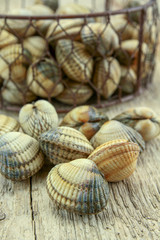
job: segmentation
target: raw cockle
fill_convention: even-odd
[[[15,119],[11,117],[4,115],[0,115],[0,136],[5,133],[15,131],[13,132],[19,131],[20,126],[19,122]]]
[[[39,139],[41,148],[44,153],[53,164],[65,163],[78,158],[85,158],[89,156],[89,155],[93,150],[93,148],[90,143],[87,139],[82,133],[75,129],[68,127],[58,127],[58,128],[54,130],[50,130],[46,132],[42,133]]]
[[[21,109],[19,113],[19,121],[22,128],[25,133],[29,135],[38,140],[40,134],[50,129],[54,129],[58,127],[58,116],[54,106],[47,101],[43,100],[38,100],[38,101],[31,104],[24,105]]]
[[[40,147],[38,141],[31,137],[23,133],[19,132],[11,132],[3,134],[0,138],[0,171],[5,177],[15,181],[19,181],[24,180],[32,176],[37,172],[40,170],[44,163],[44,156],[40,149]]]
[[[104,176],[108,182],[115,182],[120,181],[128,177],[134,172],[139,154],[140,150],[139,146],[135,143],[122,139],[117,139],[119,140],[115,140],[107,142],[101,145],[94,150],[88,158],[89,159],[95,162],[98,168],[104,175]]]
[[[145,141],[148,141],[154,138],[160,134],[160,118],[152,109],[145,107],[135,107],[137,108],[132,108],[125,111],[113,118],[116,120],[121,122],[124,124],[133,128],[140,133]]]
[[[106,207],[109,196],[109,189],[108,184],[102,176],[96,165],[93,161],[86,159],[78,159],[68,163],[60,164],[54,167],[50,172],[47,178],[47,187],[48,193],[50,197],[58,207],[67,209],[68,211],[72,211],[79,214],[95,214],[101,211]]]
[[[91,142],[92,146],[95,148],[106,142],[107,142],[119,139],[125,139],[131,142],[134,142],[138,144],[142,152],[145,148],[145,143],[142,137],[137,131],[132,128],[125,125],[115,120],[110,120],[112,121],[108,121],[103,124],[98,132],[92,137]]]
[[[80,106],[75,108],[66,114],[62,121],[60,125],[62,126],[66,126],[74,128],[80,131],[81,132],[89,139],[98,131],[103,123],[108,120],[108,117],[106,115],[99,113],[97,109],[94,107],[87,105],[83,106]]]

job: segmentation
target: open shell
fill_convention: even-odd
[[[108,182],[115,182],[120,181],[128,177],[134,172],[139,154],[140,149],[138,145],[137,144],[132,142],[128,142],[127,140],[121,139],[117,139],[119,140],[115,140],[107,142],[101,145],[94,150],[88,158],[89,159],[95,162],[98,168],[104,175],[104,176]]]
[[[38,141],[31,137],[23,133],[19,132],[8,132],[10,133],[6,133],[0,137],[0,171],[5,177],[15,181],[19,181],[24,180],[32,176],[37,172],[40,170],[43,165],[44,161],[44,156],[40,149]]]
[[[19,122],[15,119],[11,117],[4,115],[1,114],[0,117],[0,136],[5,133],[9,132],[13,132],[14,130],[14,132],[19,131],[20,126]]]
[[[74,128],[80,131],[81,132],[89,139],[98,131],[103,123],[108,120],[108,117],[103,114],[100,114],[96,108],[88,105],[84,105],[86,106],[80,106],[75,108],[66,114],[62,121],[60,125],[62,126],[66,126]]]
[[[50,59],[48,59],[46,58],[34,63],[30,66],[27,73],[27,83],[31,91],[37,95],[38,96],[46,98],[50,97],[54,97],[58,95],[62,92],[64,88],[62,84],[62,83],[59,82],[60,78],[60,73],[56,62]]]
[[[100,129],[93,137],[91,140],[91,143],[94,148],[95,148],[106,142],[115,140],[120,139],[125,139],[131,142],[134,142],[138,144],[142,152],[145,148],[145,143],[141,135],[135,130],[117,121],[113,120],[112,120],[104,123]]]
[[[114,120],[120,121],[122,123],[133,128],[140,133],[145,141],[148,141],[154,138],[160,134],[160,118],[152,109],[144,107],[135,107],[137,108],[132,108],[125,111],[115,117],[114,116]]]
[[[37,102],[30,104],[28,104],[22,107],[19,113],[19,121],[22,128],[25,133],[37,139],[38,140],[40,134],[50,129],[54,129],[58,127],[58,116],[56,111],[53,105],[51,105],[48,101],[42,100],[38,100]]]
[[[115,92],[119,85],[121,75],[121,71],[120,66],[117,60],[113,58],[107,58],[98,60],[95,66],[95,70],[93,78],[93,82],[98,89],[99,89],[102,96],[106,99],[108,98]]]
[[[54,202],[57,206],[79,214],[95,214],[101,211],[106,207],[109,196],[109,190],[108,183],[104,179],[96,166],[96,164],[90,160],[86,159],[78,159],[68,163],[60,164],[54,167],[50,172],[47,178],[47,188],[49,195]]]
[[[93,68],[93,60],[89,53],[86,51],[85,46],[84,44],[66,39],[61,39],[63,40],[59,40],[56,46],[56,57],[59,64],[61,64],[63,70],[69,78],[78,82],[87,82],[91,80]]]
[[[39,139],[40,141],[40,146],[44,153],[53,164],[65,163],[78,158],[86,158],[93,150],[93,148],[90,143],[84,135],[80,132],[72,128],[68,127],[59,127],[55,130],[50,130],[44,133],[42,133]]]

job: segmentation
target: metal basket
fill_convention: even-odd
[[[18,110],[22,105],[39,98],[43,98],[47,99],[55,105],[58,112],[66,112],[77,105],[82,104],[90,104],[99,107],[104,107],[129,100],[133,98],[149,85],[152,79],[155,63],[155,53],[157,42],[157,18],[158,14],[156,0],[150,0],[146,4],[125,9],[118,10],[112,5],[110,1],[104,1],[104,11],[72,15],[59,14],[41,15],[21,15],[0,14],[0,71],[1,85],[0,96],[1,100],[0,105],[0,109]],[[9,1],[4,1],[4,8],[7,13],[10,5]],[[91,1],[93,9],[99,1]],[[37,40],[31,41],[32,36],[40,36]],[[22,7],[25,7],[25,1],[21,0]],[[43,29],[47,26],[51,29],[48,35],[49,30]]]

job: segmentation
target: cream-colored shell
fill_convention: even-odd
[[[137,81],[137,77],[135,72],[134,72],[132,68],[128,68],[124,66],[121,65],[121,74],[120,85],[123,92],[128,93],[133,93],[135,90],[136,85]]]
[[[20,126],[19,122],[15,119],[11,117],[4,115],[1,114],[0,117],[0,135],[1,135],[8,132],[12,132],[15,131],[13,132],[19,131]]]
[[[21,127],[25,133],[33,137],[38,140],[39,139],[39,135],[44,132],[49,130],[50,129],[54,129],[58,127],[58,116],[54,106],[47,101],[43,100],[39,100],[31,104],[24,105],[21,109],[19,113],[19,120]]]
[[[121,139],[117,139],[119,140],[115,140],[107,142],[101,145],[94,150],[88,158],[89,159],[95,162],[98,168],[104,175],[104,176],[108,182],[115,182],[120,181],[128,177],[133,173],[136,168],[136,165],[139,154],[140,149],[138,145],[137,144],[132,142],[128,142],[127,140]]]
[[[58,207],[64,208],[68,210],[68,211],[72,211],[79,214],[95,214],[103,210],[106,206],[109,195],[109,190],[108,183],[104,179],[98,169],[95,163],[90,160],[86,159],[79,159],[69,162],[71,163],[60,164],[56,166],[52,169],[47,177],[47,190],[50,197]]]
[[[5,177],[15,181],[19,181],[24,180],[32,176],[37,172],[40,170],[44,163],[44,156],[40,149],[38,141],[31,137],[23,133],[19,132],[10,132],[3,134],[0,138],[0,171]]]
[[[93,69],[93,60],[89,53],[85,50],[85,45],[79,42],[68,40],[70,39],[61,39],[63,40],[59,40],[56,46],[56,58],[59,64],[61,64],[63,70],[69,78],[75,81],[80,82],[87,82],[91,80]]]
[[[89,9],[82,5],[75,3],[68,3],[70,4],[60,6],[57,10],[56,13],[59,14],[67,15],[74,14],[83,14],[87,13],[85,14],[92,12]]]
[[[18,41],[17,37],[10,33],[4,29],[0,31],[0,48],[2,48],[7,46],[18,42]]]

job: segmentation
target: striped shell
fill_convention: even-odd
[[[106,207],[109,196],[109,190],[108,183],[104,179],[98,169],[95,163],[87,159],[78,159],[68,163],[60,164],[54,167],[50,172],[47,178],[47,188],[49,196],[58,207],[67,209],[68,211],[72,211],[79,214],[95,214],[101,211]]]
[[[56,57],[59,64],[61,64],[62,68],[65,73],[69,78],[78,82],[87,82],[91,80],[93,68],[93,60],[89,53],[86,51],[85,46],[81,43],[65,39],[61,39],[63,40],[59,40],[56,46]]]
[[[47,50],[47,46],[46,42],[42,37],[38,36],[33,36],[26,38],[23,42],[23,44],[24,48],[28,50],[31,54],[32,56],[32,60],[33,62],[39,59],[40,58],[41,58],[45,55]]]
[[[124,66],[121,66],[121,74],[120,85],[123,92],[128,93],[133,93],[135,90],[136,85],[137,81],[137,77],[135,72],[131,69],[133,68],[128,68]]]
[[[38,4],[43,4],[51,8],[51,9],[55,11],[58,7],[58,0],[35,0],[35,3]]]
[[[75,3],[70,3],[66,5],[64,5],[58,8],[56,13],[59,14],[67,15],[74,14],[83,14],[87,13],[86,14],[91,12],[90,10],[82,5]]]
[[[12,44],[0,50],[0,75],[3,79],[7,80],[11,77],[13,81],[17,82],[18,83],[22,82],[25,79],[26,75],[26,65],[28,65],[31,59],[31,55],[28,50],[22,48],[21,44]],[[11,76],[10,77],[10,72],[9,65],[11,66]]]
[[[93,91],[89,85],[85,84],[83,84],[83,85],[77,82],[74,82],[69,80],[67,81],[66,82],[66,86],[61,94],[56,97],[57,100],[63,103],[70,104],[68,105],[73,105],[77,104],[77,105],[86,103],[91,97],[93,95]]]
[[[19,131],[20,126],[18,121],[15,119],[11,117],[4,115],[1,114],[0,117],[0,136],[5,133],[9,132],[13,132],[14,130],[14,132]]]
[[[96,108],[91,106],[85,105],[87,106],[80,106],[75,108],[66,114],[62,121],[60,125],[62,126],[66,126],[74,128],[80,131],[81,132],[89,139],[98,131],[103,123],[108,120],[108,117],[103,114],[100,114]]]
[[[25,133],[29,135],[38,140],[40,134],[50,129],[54,129],[58,127],[58,116],[56,111],[53,105],[51,105],[48,101],[42,100],[38,100],[38,101],[31,104],[28,104],[22,107],[19,113],[19,121],[22,128]]]
[[[139,155],[139,150],[140,152],[139,146],[135,143],[122,139],[117,139],[119,140],[115,140],[107,142],[101,145],[94,150],[88,158],[96,163],[96,164],[98,168],[104,175],[104,176],[108,182],[115,182],[120,181],[130,176],[134,171],[136,167],[137,160]]]
[[[44,161],[44,157],[40,149],[38,141],[31,137],[23,133],[19,132],[8,132],[10,133],[6,133],[0,137],[0,172],[7,178],[8,178],[12,180],[19,181],[24,180],[32,176],[37,172],[40,170],[43,165]]]
[[[120,121],[122,123],[133,128],[140,133],[145,141],[148,141],[154,138],[160,134],[160,119],[157,115],[152,109],[145,107],[135,107],[137,108],[132,108],[125,111],[115,117],[114,116],[114,120]]]
[[[41,148],[44,153],[53,164],[65,163],[78,158],[86,158],[93,150],[93,148],[90,143],[84,135],[80,132],[72,128],[68,127],[59,127],[55,130],[50,130],[44,133],[42,133],[39,139]]]
[[[3,30],[0,31],[0,48],[3,48],[9,45],[17,43],[18,41],[17,37],[16,37],[12,34],[3,29]]]
[[[83,27],[81,34],[82,42],[87,46],[85,47],[89,50],[93,57],[94,56],[100,55],[104,56],[108,56],[112,55],[114,49],[116,49],[119,45],[118,37],[117,35],[111,27],[109,26],[106,27],[106,24],[100,23],[96,22],[98,23],[90,23],[87,25]]]
[[[62,84],[62,83],[59,82],[60,78],[60,72],[59,70],[56,62],[50,59],[48,59],[46,58],[34,63],[30,66],[27,73],[27,82],[30,89],[30,90],[38,96],[45,98],[48,98],[48,96],[53,97],[57,96],[58,95],[62,92],[64,88]]]
[[[141,135],[136,131],[130,127],[127,126],[117,121],[113,120],[112,120],[104,123],[100,129],[93,137],[91,140],[91,143],[93,146],[95,148],[106,142],[115,140],[119,139],[123,139],[128,140],[128,141],[137,143],[142,151],[145,149],[145,143]]]
[[[97,88],[98,88],[102,96],[106,99],[108,98],[115,92],[119,85],[121,75],[121,71],[120,66],[117,60],[113,58],[106,58],[98,60],[95,66],[95,70],[93,78],[93,82],[96,87]]]

